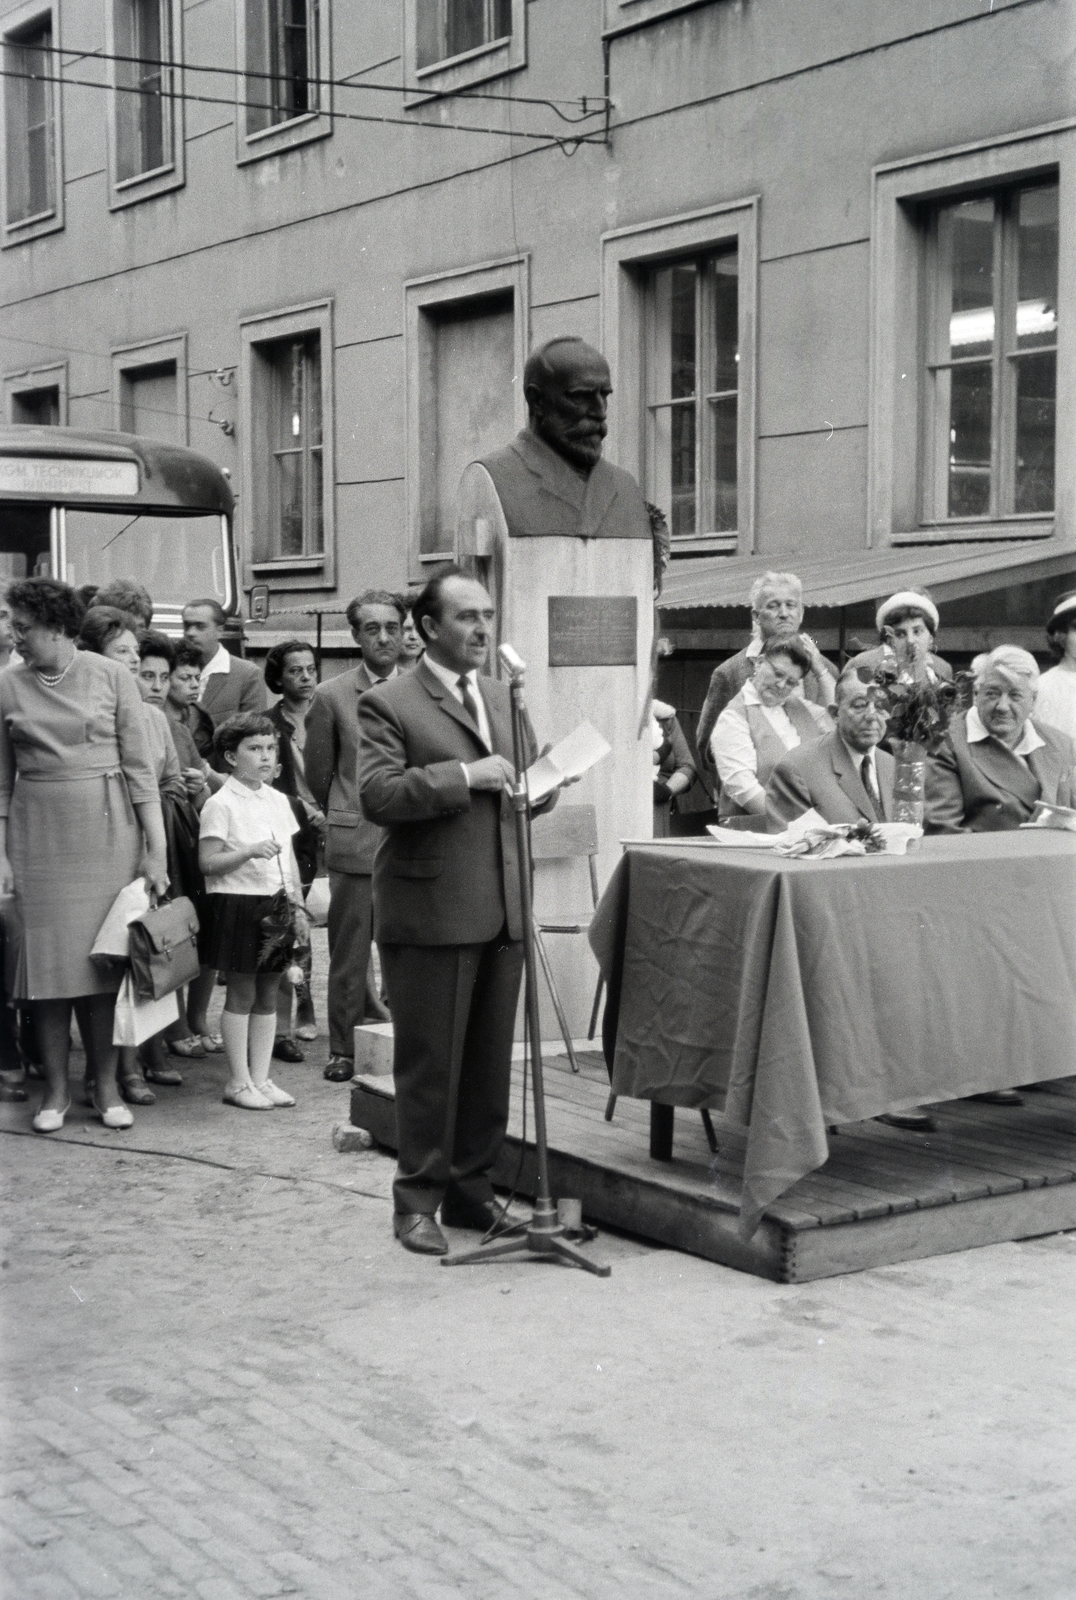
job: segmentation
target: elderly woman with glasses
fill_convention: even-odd
[[[813,655],[797,635],[769,638],[758,657],[753,675],[719,715],[710,742],[710,753],[721,783],[719,816],[766,815],[766,784],[774,768],[789,751],[817,739],[832,728],[826,709],[800,698],[796,693],[812,668]]]
[[[974,703],[967,712],[952,717],[944,746],[927,764],[925,825],[928,832],[999,831],[1014,829],[1029,821],[1038,801],[1065,806],[1073,805],[1076,749],[1068,736],[1033,716],[1040,671],[1033,656],[1016,646],[1001,646],[973,661]]]

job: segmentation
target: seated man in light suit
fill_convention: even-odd
[[[857,823],[862,817],[873,823],[892,819],[895,763],[890,755],[877,747],[886,730],[888,715],[884,693],[874,682],[863,683],[855,670],[847,666],[837,680],[835,704],[828,709],[836,724],[834,731],[815,741],[800,744],[773,768],[766,790],[767,821],[771,832],[780,832],[797,817],[813,807],[828,823]],[[897,1127],[930,1132],[935,1121],[923,1107],[913,1107],[880,1116],[875,1120]]]
[[[769,831],[778,832],[812,807],[830,823],[856,823],[861,817],[873,822],[891,819],[895,764],[892,757],[877,747],[889,722],[884,695],[874,683],[864,683],[855,671],[845,668],[837,682],[835,704],[828,708],[836,724],[834,731],[816,741],[800,744],[774,766],[765,792]]]
[[[926,832],[1006,831],[1029,821],[1039,800],[1064,806],[1074,805],[1073,765],[1076,754],[1069,736],[1032,716],[1040,672],[1033,656],[1016,646],[1001,646],[974,661],[975,687],[973,707],[952,719],[944,746],[926,765]]]

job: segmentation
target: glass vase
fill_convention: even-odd
[[[925,810],[926,749],[913,741],[893,740],[891,746],[896,765],[893,794],[893,821],[923,826]]]

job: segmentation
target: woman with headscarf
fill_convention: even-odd
[[[113,1023],[118,977],[90,960],[90,949],[117,894],[141,873],[151,891],[164,894],[168,885],[164,825],[141,701],[131,672],[101,655],[77,650],[75,642],[84,613],[73,588],[41,576],[12,584],[8,595],[16,644],[23,663],[0,672],[0,895],[13,895],[21,919],[9,992],[32,1011],[46,1079],[46,1094],[32,1126],[43,1134],[61,1129],[70,1103],[68,1076],[71,1013],[78,1019],[95,1088],[94,1105],[106,1128],[129,1128],[134,1118],[117,1091]]]

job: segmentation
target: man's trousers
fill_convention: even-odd
[[[327,923],[329,952],[328,1005],[330,1052],[350,1059],[354,1058],[354,1028],[363,1021],[373,924],[371,875],[329,870],[330,901]]]
[[[503,930],[499,939],[483,944],[456,946],[379,945],[394,1023],[394,1068],[398,1163],[394,1187],[395,1210],[400,1213],[434,1213],[449,1189],[466,1200],[482,1202],[493,1198],[489,1172],[500,1151],[507,1126],[513,1034],[523,965],[523,947]]]

